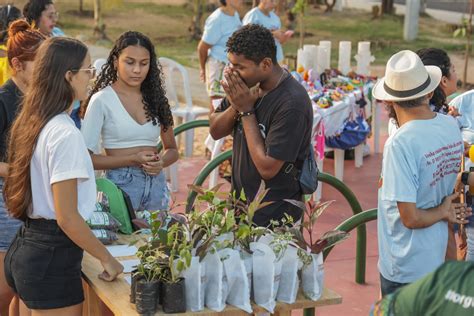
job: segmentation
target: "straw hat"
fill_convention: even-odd
[[[385,77],[381,78],[374,86],[372,93],[375,99],[383,101],[405,101],[415,99],[426,95],[435,90],[438,86],[442,77],[442,73],[439,67],[435,66],[425,66],[417,54],[409,50],[405,50],[397,53],[390,58],[386,66]]]

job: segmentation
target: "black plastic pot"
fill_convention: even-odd
[[[132,275],[131,282],[131,283],[130,302],[134,304],[135,304],[136,290],[136,284],[138,280],[143,279],[143,277],[142,275],[138,275],[136,274],[137,270],[133,270],[131,274]]]
[[[136,292],[135,297],[136,309],[139,314],[144,315],[153,315],[157,308],[157,300],[159,288],[158,285],[159,284],[157,280],[149,282],[143,279],[136,280]]]
[[[162,299],[163,311],[166,313],[182,313],[186,312],[185,282],[184,278],[180,278],[177,283],[162,283],[162,293],[163,301]]]

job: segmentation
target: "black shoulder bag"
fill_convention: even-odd
[[[302,164],[301,169],[298,169],[295,164],[289,162],[284,170],[285,173],[290,174],[298,181],[302,192],[305,195],[313,194],[316,190],[318,186],[318,177],[319,171],[315,159],[314,150],[312,144],[310,144],[309,152]]]

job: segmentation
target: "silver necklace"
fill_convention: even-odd
[[[281,81],[286,73],[287,72],[283,69],[282,68],[282,73],[277,83],[274,88],[265,93],[261,98],[258,103],[255,107],[255,111],[260,106],[265,96],[272,91],[278,87]]]

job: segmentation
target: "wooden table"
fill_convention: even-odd
[[[135,305],[130,303],[130,285],[125,279],[123,275],[119,276],[117,280],[110,282],[103,281],[97,277],[103,270],[99,261],[85,252],[82,265],[85,293],[84,315],[91,316],[97,316],[102,314],[102,304],[105,304],[116,316],[121,315],[127,316],[132,315],[138,315],[135,308]],[[290,315],[291,310],[313,308],[322,306],[340,304],[342,301],[342,297],[332,290],[325,288],[322,297],[317,301],[312,301],[307,299],[299,292],[296,302],[292,304],[278,303],[275,309],[275,313],[281,315]],[[188,312],[179,315],[224,315],[228,316],[241,315],[246,315],[247,313],[233,306],[227,305],[226,309],[220,313],[207,309],[200,312]],[[264,309],[252,303],[254,313],[266,312]],[[168,315],[160,311],[155,315]],[[122,257],[121,259],[130,259],[130,257]]]

